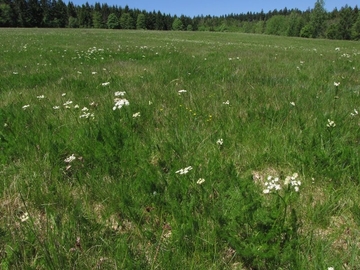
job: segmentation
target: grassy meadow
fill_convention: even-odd
[[[360,90],[360,46],[358,42],[315,40],[234,33],[123,31],[72,29],[0,29],[0,269],[326,269],[357,269],[360,264]]]

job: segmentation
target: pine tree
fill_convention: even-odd
[[[353,23],[353,19],[352,12],[351,8],[347,7],[345,7],[340,10],[340,20],[338,26],[338,36],[340,39],[349,40],[351,39],[351,30]]]
[[[141,14],[138,14],[137,19],[137,23],[136,28],[139,29],[146,29],[145,16],[143,13],[139,13]]]
[[[12,11],[10,5],[4,3],[0,3],[0,27],[8,27],[12,26],[11,13]]]
[[[98,11],[94,11],[92,15],[93,24],[94,28],[102,28],[102,16],[100,12]]]
[[[352,39],[356,40],[360,40],[360,13],[359,13],[356,21],[352,27],[351,32]]]

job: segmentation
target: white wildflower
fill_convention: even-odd
[[[93,71],[92,74],[93,75],[97,74],[98,73]]]
[[[337,47],[336,46],[335,51],[340,51],[340,49],[341,48]]]
[[[223,102],[224,105],[229,105],[230,103],[228,99],[227,101]]]
[[[358,111],[355,109],[354,108],[354,113],[351,113],[351,116],[355,116],[358,115]]]
[[[178,94],[181,95],[181,93],[186,93],[188,91],[183,89],[181,90],[180,91],[179,89]]]
[[[120,109],[124,106],[128,106],[129,105],[129,101],[126,99],[117,99],[115,102],[115,104],[113,108],[113,110]]]
[[[73,153],[71,156],[67,157],[64,161],[64,162],[69,163],[70,163],[76,159],[75,155]]]
[[[36,97],[39,99],[44,99],[46,97],[44,95],[40,95]]]
[[[58,106],[53,106],[53,109],[57,110],[57,109],[61,108]]]
[[[23,111],[24,110],[28,108],[29,107],[31,106],[28,104],[23,106],[22,107]]]
[[[268,176],[267,180],[264,184],[266,188],[263,191],[264,194],[268,194],[271,193],[272,190],[280,190],[281,188],[280,184],[277,182],[279,182],[279,178],[277,177]]]
[[[131,116],[134,118],[140,117],[140,112],[136,112],[138,113],[135,113]]]
[[[327,127],[332,128],[334,128],[336,126],[335,122],[329,119],[327,120],[328,122]]]
[[[84,112],[85,112],[89,110],[87,107],[84,107],[80,110]]]
[[[203,184],[205,181],[205,179],[203,178],[199,178],[196,183],[199,185]]]
[[[80,108],[79,107],[79,105],[77,104],[73,107],[76,109]]]
[[[106,86],[110,84],[110,82],[105,82],[100,85],[105,86]]]
[[[290,102],[290,105],[295,106],[295,102]]]
[[[340,82],[334,82],[334,86],[337,87],[340,85]]]
[[[179,174],[183,175],[181,174],[186,174],[191,170],[193,169],[192,166],[189,166],[183,169],[181,169],[175,172],[175,173]]]
[[[22,222],[24,222],[28,220],[29,218],[29,214],[26,212],[20,216],[21,223]]]
[[[62,93],[61,97],[62,95],[62,97],[66,96],[66,93]]]
[[[223,139],[221,138],[219,139],[218,139],[216,143],[219,145],[223,145]]]
[[[298,178],[298,173],[295,173],[291,176],[287,176],[284,182],[285,185],[289,185],[289,184],[293,187],[294,187],[295,192],[299,192],[299,188],[301,185],[301,181],[296,179]]]
[[[127,93],[124,91],[118,91],[114,93],[116,97],[117,96],[123,96]]]
[[[69,100],[67,101],[63,104],[63,106],[67,106],[73,103],[74,102]]]

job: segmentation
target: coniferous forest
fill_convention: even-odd
[[[275,9],[266,13],[262,11],[254,13],[250,12],[238,14],[234,13],[221,16],[199,15],[192,18],[186,15],[174,16],[157,11],[147,11],[128,7],[110,6],[106,3],[91,5],[87,2],[81,6],[75,5],[71,2],[66,3],[61,0],[0,0],[0,27],[78,28],[138,29],[155,30],[209,31],[227,32],[225,31],[274,35],[313,38],[322,38],[348,40],[360,40],[360,14],[357,6],[353,7],[346,5],[341,8],[330,11],[325,10],[325,0],[316,0],[313,8],[303,11],[296,9]]]

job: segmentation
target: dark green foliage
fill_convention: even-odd
[[[360,12],[357,17],[356,21],[353,26],[351,30],[352,30],[352,38],[355,40],[360,40]]]
[[[176,18],[175,19],[172,25],[172,29],[176,31],[184,30],[183,29],[183,24],[181,20],[182,19]]]
[[[323,0],[316,0],[314,8],[312,11],[310,19],[311,30],[312,32],[310,36],[314,38],[323,37],[325,30],[326,11],[325,8],[325,1]]]
[[[145,15],[141,13],[141,14],[138,15],[137,20],[136,28],[139,29],[146,29],[146,24]]]
[[[288,28],[288,18],[282,15],[276,15],[269,19],[266,24],[265,33],[271,35],[278,35],[285,36]]]
[[[297,13],[293,11],[290,15],[288,19],[288,27],[286,33],[287,36],[297,37],[300,36],[300,32],[304,24],[303,19],[300,14]]]
[[[314,29],[313,31],[313,26],[310,24],[305,25],[301,30],[300,33],[300,37],[309,38],[311,38],[313,35]]]
[[[349,40],[351,39],[351,29],[354,22],[353,23],[352,9],[348,7],[347,7],[340,9],[340,20],[338,26],[338,36],[340,39]]]
[[[102,20],[102,16],[100,12],[98,11],[94,11],[93,16],[92,14],[93,24],[94,28],[101,28],[103,27]]]
[[[119,23],[120,21],[120,27],[123,29],[135,29],[134,23],[134,19],[132,17],[129,13],[123,13],[120,18]]]
[[[115,29],[119,28],[119,21],[116,15],[117,14],[111,13],[108,18],[107,23],[107,25],[109,29]]]

